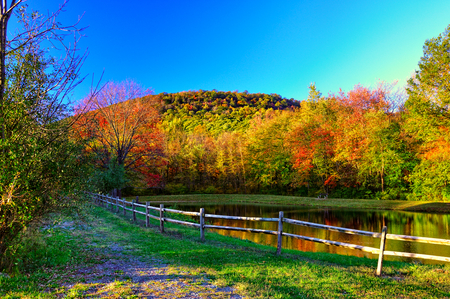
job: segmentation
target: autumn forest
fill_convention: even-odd
[[[284,98],[280,95],[229,91],[205,90],[155,94],[132,81],[109,83],[95,94],[90,94],[78,107],[74,129],[71,138],[84,144],[81,162],[91,161],[94,186],[104,193],[116,188],[127,194],[244,193],[314,196],[323,193],[335,198],[357,198],[415,200],[450,200],[450,82],[450,26],[443,34],[426,42],[418,69],[405,88],[398,87],[395,83],[379,82],[370,87],[357,85],[351,90],[323,95],[314,83],[310,85],[308,98],[302,101]]]

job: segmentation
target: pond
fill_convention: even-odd
[[[284,212],[284,217],[294,219],[328,225],[374,232],[381,232],[383,226],[387,226],[388,233],[446,239],[450,239],[450,215],[446,214],[420,213],[397,211],[354,211],[339,209],[314,209],[289,206],[244,205],[240,204],[230,205],[197,205],[177,204],[176,208],[185,211],[198,211],[201,207],[205,208],[205,214],[256,217],[277,218],[280,210]],[[283,228],[284,232],[347,243],[379,248],[380,239],[370,237],[346,234],[284,223]],[[291,249],[316,252],[325,252],[362,257],[377,258],[377,256],[370,253],[291,238],[283,237],[283,249]],[[386,250],[417,253],[450,257],[450,246],[392,240],[386,240]],[[277,231],[277,222],[242,221],[206,218],[207,224],[238,227],[253,228]],[[257,233],[223,230],[213,230],[220,234],[249,240],[261,244],[276,246],[278,236]],[[405,258],[386,256],[385,260],[392,260],[413,261],[409,258]],[[426,264],[443,263],[420,259],[416,261]]]

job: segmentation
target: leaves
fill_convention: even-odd
[[[428,198],[449,200],[450,170],[450,141],[449,137],[450,121],[450,113],[449,109],[450,99],[450,25],[444,32],[437,37],[426,41],[424,47],[424,54],[419,63],[419,68],[414,77],[409,80],[407,89],[408,97],[406,104],[407,111],[406,115],[405,132],[410,135],[417,148],[416,156],[420,159],[420,163],[415,167],[410,177],[413,187],[413,198]]]
[[[144,182],[148,186],[154,186],[160,184],[160,176],[156,168],[163,163],[162,154],[163,135],[158,125],[160,118],[158,110],[158,103],[150,94],[151,90],[145,90],[132,80],[119,83],[111,82],[105,85],[99,93],[88,96],[78,108],[78,118],[74,132],[74,138],[86,141],[86,153],[91,153],[99,169],[110,169],[112,162],[124,168],[129,179],[134,180],[135,185]],[[115,188],[121,188],[123,184],[119,184]],[[110,191],[108,188],[101,191]]]

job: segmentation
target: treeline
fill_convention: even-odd
[[[197,91],[152,95],[147,90],[134,97],[128,92],[130,84],[121,84],[117,87],[110,86],[99,95],[90,95],[96,105],[89,113],[81,114],[85,124],[78,127],[78,140],[84,140],[88,143],[87,152],[94,153],[92,163],[97,164],[101,174],[93,177],[104,180],[96,186],[110,186],[130,192],[145,189],[174,194],[194,192],[213,193],[265,193],[315,196],[319,193],[327,193],[331,197],[426,200],[450,200],[450,71],[450,26],[442,35],[426,42],[419,69],[404,90],[395,89],[395,84],[380,83],[372,88],[357,85],[353,90],[322,96],[315,84],[311,84],[308,98],[300,102],[273,94],[251,94],[247,92]],[[125,186],[140,187],[131,190]]]
[[[252,94],[246,91],[242,92],[226,92],[214,90],[210,91],[199,90],[175,93],[162,93],[156,96],[161,104],[161,110],[163,117],[162,123],[165,130],[180,129],[188,132],[192,132],[199,126],[204,126],[210,133],[217,134],[224,131],[243,131],[248,128],[250,120],[257,114],[263,114],[268,110],[278,110],[291,109],[300,106],[300,102],[293,99],[287,99],[275,94],[264,94],[260,93]]]
[[[293,194],[304,196],[314,196],[318,193],[326,192],[335,197],[349,197],[405,199],[410,183],[404,174],[413,170],[416,161],[410,148],[407,136],[402,130],[402,113],[397,104],[402,100],[400,95],[392,92],[392,86],[381,84],[373,90],[359,86],[346,94],[342,93],[323,98],[315,85],[311,85],[309,98],[302,102],[300,108],[291,105],[292,109],[259,111],[249,118],[247,127],[232,131],[212,131],[200,122],[194,130],[176,129],[166,120],[162,127],[166,136],[164,155],[165,164],[160,172],[164,189],[171,193],[202,192],[209,193],[213,192]]]
[[[166,192],[175,193],[201,192],[206,193],[256,193],[289,194],[304,196],[315,196],[319,193],[329,193],[331,197],[357,198],[449,200],[448,180],[442,166],[429,167],[435,163],[448,163],[450,159],[439,154],[437,162],[432,155],[423,152],[440,150],[433,144],[421,143],[418,139],[421,130],[432,131],[432,127],[423,128],[417,121],[418,116],[404,107],[415,108],[415,99],[411,96],[416,87],[409,85],[409,99],[404,93],[394,90],[394,84],[381,83],[374,89],[356,86],[353,90],[323,97],[315,85],[311,85],[309,97],[298,106],[290,105],[290,109],[280,110],[263,108],[248,117],[246,124],[233,130],[221,130],[213,123],[207,126],[204,118],[198,117],[195,128],[172,125],[171,121],[189,118],[189,115],[163,114],[162,128],[165,133],[164,165],[160,168],[161,186]],[[444,121],[435,124],[437,131],[443,130]],[[439,145],[445,150],[449,150],[448,143]],[[189,92],[191,98],[196,98],[197,92]],[[176,98],[178,94],[171,94],[169,98]],[[229,123],[235,122],[230,116]]]

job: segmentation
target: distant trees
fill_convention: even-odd
[[[398,113],[392,112],[391,99],[397,96],[393,91],[393,85],[381,82],[376,88],[371,89],[360,86],[356,86],[353,90],[346,94],[340,93],[336,98],[339,107],[336,113],[336,125],[339,138],[336,138],[336,160],[343,164],[347,163],[355,169],[357,174],[356,181],[362,186],[370,190],[381,190],[380,196],[383,196],[387,182],[392,188],[391,181],[385,178],[395,176],[399,179],[403,164],[401,153],[398,151],[401,143]]]
[[[93,155],[96,165],[103,171],[112,171],[122,167],[128,178],[136,182],[144,180],[148,186],[158,185],[160,181],[160,176],[155,169],[161,163],[163,144],[163,135],[158,126],[160,119],[158,103],[155,98],[151,96],[151,90],[145,89],[135,82],[130,80],[118,83],[108,82],[96,95],[89,95],[80,106],[81,110],[77,115],[77,121],[74,128],[75,137],[86,141],[86,151]],[[111,179],[119,184],[114,187],[119,189],[124,187],[125,180]],[[102,182],[101,186],[111,186]]]
[[[352,197],[385,199],[430,198],[442,200],[449,200],[450,158],[450,132],[449,101],[450,63],[449,28],[442,35],[427,42],[417,75],[409,81],[408,100],[404,106],[404,91],[395,90],[395,85],[382,82],[371,88],[357,85],[350,91],[323,96],[315,85],[311,83],[309,97],[301,103],[275,94],[251,94],[247,92],[193,91],[154,95],[130,85],[118,88],[108,85],[88,106],[90,112],[81,114],[77,127],[79,136],[88,142],[87,150],[94,154],[98,165],[107,171],[103,177],[121,186],[120,173],[140,173],[140,178],[146,177],[148,182],[161,182],[168,192],[262,192],[313,196],[326,191],[332,197]],[[138,91],[125,96],[125,90]]]
[[[168,192],[178,192],[183,189],[189,192],[208,192],[214,190],[218,192],[263,192],[289,194],[313,195],[317,192],[328,192],[336,196],[359,197],[402,198],[398,191],[404,187],[405,181],[403,173],[408,158],[401,133],[401,120],[397,94],[392,92],[392,85],[383,83],[373,89],[355,85],[354,90],[324,97],[315,85],[311,83],[309,98],[299,105],[275,95],[254,94],[211,91],[186,92],[174,94],[161,94],[157,96],[164,104],[163,125],[167,138],[165,153],[168,162],[164,167],[164,181],[168,184]],[[197,110],[194,115],[187,113]]]
[[[258,116],[253,119],[251,123],[251,127],[246,132],[246,147],[248,172],[247,177],[249,182],[254,184],[257,190],[281,190],[288,191],[293,185],[295,173],[293,170],[292,147],[287,138],[298,119],[298,114],[293,111],[268,111],[264,118]]]
[[[294,182],[298,186],[306,186],[310,190],[317,190],[330,192],[330,186],[335,188],[335,182],[337,179],[336,164],[333,160],[335,156],[335,138],[334,134],[335,112],[332,108],[333,100],[320,97],[317,98],[313,95],[316,94],[315,86],[310,86],[310,96],[307,102],[303,103],[298,116],[299,121],[293,125],[290,141],[292,148],[292,156],[293,166],[298,175],[298,179]]]
[[[244,105],[243,109],[256,109],[243,100],[253,95],[218,92],[193,92],[163,96],[162,100],[174,110],[166,112],[163,127],[166,131],[167,140],[166,154],[168,163],[165,167],[164,179],[169,185],[168,191],[178,183],[190,192],[203,192],[209,186],[219,192],[263,192],[287,194],[313,195],[317,192],[327,192],[336,196],[357,197],[403,198],[402,191],[406,181],[403,174],[408,158],[401,131],[401,119],[396,97],[391,84],[380,83],[377,87],[372,89],[357,85],[353,90],[326,97],[312,83],[309,97],[301,106],[283,110],[265,109],[272,100],[271,95],[261,95],[255,102],[260,107],[246,120],[248,124],[241,127],[232,125],[234,121],[240,122],[240,116],[226,110],[217,113],[217,105],[223,106],[227,96],[236,97],[233,106]],[[203,95],[217,97],[213,104],[203,102],[209,111],[195,118],[184,112],[175,113],[176,107],[188,104],[193,107],[196,100]],[[224,129],[217,129],[225,117],[229,125]],[[285,100],[280,97],[271,105],[275,106]],[[202,123],[191,129],[191,124]],[[202,124],[207,119],[209,124]]]
[[[202,126],[215,135],[225,131],[245,131],[249,126],[250,121],[256,114],[263,113],[267,110],[283,110],[295,108],[300,106],[299,102],[292,99],[286,99],[276,94],[263,94],[261,93],[251,94],[247,92],[240,92],[206,91],[201,90],[197,91],[189,91],[170,94],[163,93],[156,96],[162,101],[163,123],[163,127],[172,127],[175,123],[181,126],[184,131],[191,132],[198,126]]]
[[[89,105],[89,113],[83,113],[77,128],[81,138],[88,141],[88,151],[95,154],[98,165],[112,174],[104,176],[120,186],[120,173],[140,173],[150,184],[161,181],[168,192],[262,192],[313,196],[323,192],[330,193],[330,197],[350,197],[388,199],[425,199],[450,200],[450,25],[443,34],[426,42],[419,69],[407,88],[408,98],[404,106],[404,92],[395,90],[395,83],[390,84],[383,82],[372,88],[357,85],[350,91],[323,96],[315,85],[311,83],[309,97],[301,103],[275,94],[251,94],[247,92],[192,91],[169,94],[165,93],[153,96],[132,84],[120,87],[109,84]]]

